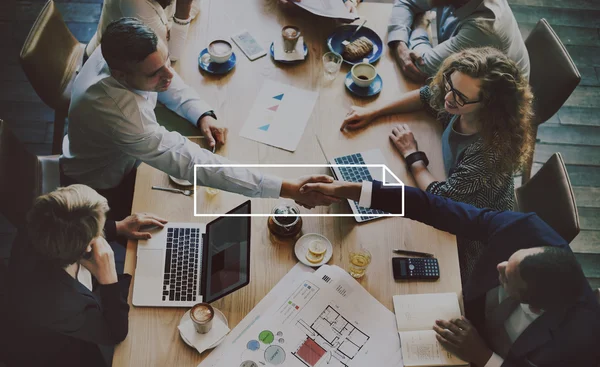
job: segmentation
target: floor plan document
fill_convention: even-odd
[[[223,343],[202,363],[200,367],[214,366],[255,367],[263,366],[308,367],[354,367],[371,365],[376,366],[402,366],[402,357],[393,314],[382,305],[348,274],[338,267],[325,265],[314,273],[302,272],[295,275],[293,279],[287,280],[286,288],[276,286],[267,296],[269,307],[261,306],[260,312],[252,312],[234,329]],[[274,291],[277,297],[272,297]]]

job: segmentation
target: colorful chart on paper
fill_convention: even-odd
[[[240,132],[240,136],[290,151],[295,151],[302,136],[316,102],[319,93],[304,90],[267,79],[262,87],[246,120]]]

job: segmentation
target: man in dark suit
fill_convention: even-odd
[[[489,209],[482,209],[433,195],[411,187],[405,187],[404,203],[401,189],[394,187],[384,187],[380,181],[361,183],[306,184],[301,190],[306,192],[315,190],[328,195],[358,201],[361,206],[374,208],[400,214],[403,204],[405,217],[430,225],[438,229],[471,239],[485,241],[487,245],[463,291],[466,318],[451,320],[438,320],[434,326],[439,340],[449,351],[480,367],[502,366],[507,367],[535,366],[544,367],[582,366],[597,367],[600,359],[600,307],[566,241],[534,213],[500,212]]]
[[[10,260],[6,320],[2,323],[8,366],[110,366],[115,345],[127,337],[129,307],[127,301],[131,276],[122,273],[125,248],[116,242],[107,243],[122,235],[131,238],[150,238],[150,233],[140,231],[141,225],[154,225],[162,227],[166,220],[150,215],[133,215],[120,222],[106,221],[107,200],[89,187],[82,185],[73,185],[39,197],[29,213],[27,228],[19,232],[19,237],[13,246]]]

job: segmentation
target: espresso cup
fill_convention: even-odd
[[[199,303],[194,305],[190,311],[190,317],[192,321],[197,332],[203,334],[208,333],[212,327],[212,323],[215,313],[214,309],[210,304],[206,303]]]
[[[370,86],[377,76],[377,72],[374,66],[369,63],[368,59],[364,59],[363,62],[356,64],[352,67],[351,72],[352,79],[355,84],[360,87],[366,87]]]
[[[232,54],[233,50],[231,43],[225,40],[213,40],[209,45],[207,49],[210,56],[210,61],[217,63],[223,63],[227,62],[230,58]]]

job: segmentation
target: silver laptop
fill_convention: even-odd
[[[387,165],[384,157],[380,150],[376,149],[344,156],[336,157],[331,160],[328,158],[320,142],[317,137],[318,143],[329,165],[349,165],[344,167],[330,167],[335,180],[351,182],[373,181],[374,180],[383,181],[383,169],[375,167],[353,167],[353,165],[362,165],[383,164]],[[358,201],[348,200],[351,210],[355,214],[354,218],[358,223],[380,218],[382,214],[388,214],[381,210],[365,208],[358,205]]]
[[[135,273],[132,303],[136,306],[179,307],[190,307],[199,302],[211,303],[248,284],[250,279],[250,220],[251,206],[249,200],[227,213],[243,216],[220,217],[207,224],[189,223],[169,223],[161,230],[153,234],[151,239],[138,241],[137,258],[137,265]]]

